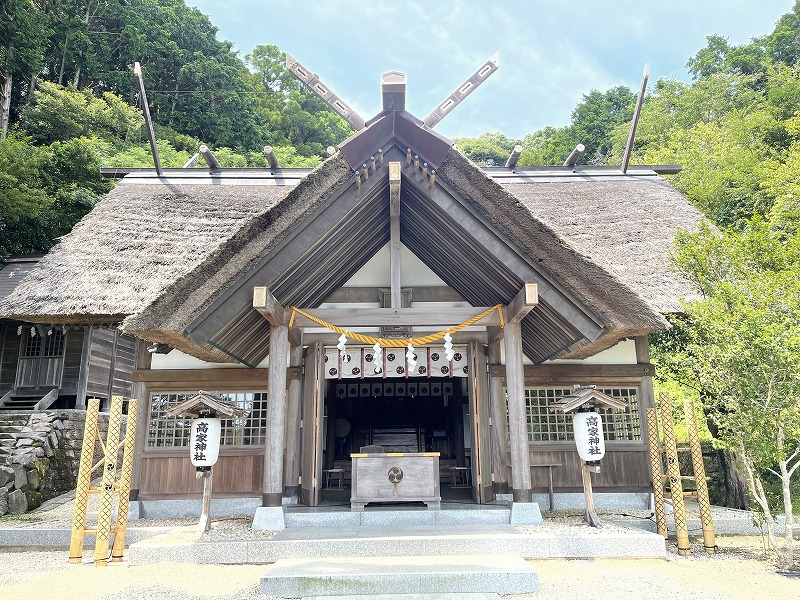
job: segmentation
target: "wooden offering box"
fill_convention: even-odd
[[[439,509],[441,501],[439,475],[439,452],[426,452],[424,453],[393,453],[351,454],[352,462],[352,481],[351,510],[362,510],[369,502],[424,502],[429,509]]]

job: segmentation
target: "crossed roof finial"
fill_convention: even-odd
[[[293,75],[356,129],[361,130],[367,126],[368,122],[338,96],[314,74],[287,52],[286,57],[286,66]],[[429,128],[433,128],[459,104],[499,68],[499,53],[495,53],[423,119],[422,123]],[[397,71],[391,71],[382,75],[383,112],[405,110],[406,75]]]

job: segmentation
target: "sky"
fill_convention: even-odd
[[[500,68],[435,127],[447,137],[475,137],[484,132],[500,131],[515,140],[549,125],[559,127],[569,124],[573,107],[592,89],[603,91],[622,84],[638,93],[645,64],[650,64],[650,84],[668,77],[690,82],[685,62],[706,44],[706,35],[719,34],[736,46],[771,32],[780,16],[791,10],[795,0],[569,0],[482,0],[373,1],[333,0],[187,0],[187,4],[199,8],[219,29],[218,38],[230,40],[242,58],[258,44],[274,44],[297,59],[367,120],[381,110],[380,75],[393,69],[407,74],[406,109],[422,120],[495,53],[500,52]]]

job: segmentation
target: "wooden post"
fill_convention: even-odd
[[[675,436],[670,395],[665,392],[660,392],[659,397],[661,420],[667,464],[667,474],[669,478],[676,532],[678,551],[679,555],[687,557],[690,553],[690,549],[681,477],[679,466]]]
[[[143,382],[134,380],[132,384],[132,399],[137,399],[138,413],[137,431],[141,433],[136,437],[134,453],[140,459],[133,461],[131,477],[131,486],[130,499],[136,501],[139,494],[142,466],[142,456],[145,448],[148,435],[150,404],[147,394],[147,385]],[[147,344],[141,340],[137,340],[137,356],[136,369],[151,369],[152,354],[147,349]]]
[[[87,406],[80,462],[79,467],[74,505],[73,520],[69,554],[69,563],[80,563],[82,559],[86,522],[86,514],[92,469],[92,465],[97,436],[97,426],[100,400],[96,399],[90,399]]]
[[[299,498],[300,454],[300,430],[302,387],[302,376],[289,381],[287,396],[286,443],[284,462],[284,497]],[[291,343],[290,348],[290,367],[302,368],[303,360],[303,348],[302,343]]]
[[[123,398],[119,396],[113,396],[110,409],[108,432],[105,447],[105,455],[100,494],[94,558],[94,566],[107,566],[109,555],[109,541],[111,530],[111,521],[113,508],[114,486],[116,482],[116,474],[122,415],[122,408]]]
[[[602,524],[597,514],[596,515],[593,497],[593,493],[590,470],[584,462],[582,465],[582,477],[585,499],[585,520],[588,525],[599,528]]]
[[[508,439],[508,418],[506,394],[504,387],[503,378],[492,373],[492,365],[499,365],[501,361],[501,350],[499,341],[492,341],[489,346],[490,378],[490,401],[494,483],[495,493],[507,494],[509,490]]]
[[[716,543],[707,485],[706,476],[703,460],[702,449],[699,438],[693,400],[687,397],[684,401],[684,410],[688,433],[694,475],[696,482],[699,509],[705,549],[706,553],[712,554],[716,552]]]
[[[131,484],[136,445],[137,431],[138,401],[131,398],[128,403],[128,412],[126,424],[126,433],[124,441],[123,460],[118,491],[117,514],[114,539],[111,556],[112,563],[122,561],[124,552]]]
[[[267,437],[265,447],[264,482],[262,506],[282,507],[285,428],[287,410],[286,373],[288,366],[289,347],[287,326],[272,324],[270,329],[269,375],[267,419]]]
[[[211,530],[210,507],[213,483],[213,467],[207,471],[197,471],[196,478],[203,478],[203,490],[201,516],[198,525],[198,533],[204,533]]]
[[[526,409],[524,393],[524,377],[521,326],[519,322],[506,323],[504,337],[506,361],[506,377],[510,438],[513,502],[532,502],[531,487],[530,460]]]
[[[652,407],[646,409],[649,454],[650,458],[653,483],[654,503],[654,507],[656,519],[657,533],[667,539],[668,535],[664,502],[664,478],[661,457],[661,446],[659,440],[656,408]]]

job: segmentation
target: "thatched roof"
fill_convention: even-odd
[[[137,312],[163,293],[164,289],[205,260],[251,219],[272,207],[291,190],[291,186],[245,186],[173,185],[121,182],[40,261],[37,267],[0,305],[0,315],[30,322],[63,323],[93,322],[98,320],[115,321]]]
[[[151,176],[147,184],[138,179],[124,180],[52,250],[28,278],[0,305],[0,315],[25,321],[52,323],[121,321],[125,330],[148,340],[164,343],[207,360],[232,360],[217,345],[195,341],[188,332],[215,300],[222,302],[264,268],[264,256],[272,256],[299,234],[311,246],[333,222],[309,220],[353,185],[352,170],[340,152],[294,185],[255,178],[244,185],[223,177],[195,183],[168,184]],[[663,314],[680,310],[679,299],[690,295],[689,285],[671,272],[667,257],[676,229],[696,226],[701,214],[655,172],[621,175],[559,171],[552,177],[513,175],[502,179],[488,175],[452,148],[437,170],[437,180],[524,255],[528,261],[591,311],[604,332],[597,340],[579,339],[566,316],[543,305],[522,322],[527,354],[541,360],[551,356],[586,356],[610,346],[622,338],[644,334],[666,326]],[[406,217],[404,243],[415,253],[428,252],[427,264],[455,273],[476,255],[459,251],[468,243],[479,248],[480,231],[474,239],[468,229],[453,230],[450,250],[436,249],[424,229],[448,226],[447,216],[418,196],[416,217]],[[519,289],[518,274],[497,275],[498,259],[488,257],[484,263],[469,266],[469,280],[446,282],[477,306],[509,301]],[[370,227],[352,231],[360,237],[351,248],[381,245],[382,223],[375,221]],[[540,349],[533,346],[540,326],[563,330]],[[360,215],[375,215],[383,193],[376,187],[376,197],[361,200]],[[319,290],[330,286],[337,275],[324,273],[301,284]],[[313,263],[342,242],[328,236],[327,247],[305,259]],[[295,281],[278,273],[257,284],[266,285],[276,277],[287,285]],[[234,332],[229,317],[218,323],[221,332]],[[248,319],[246,302],[234,318],[243,323]],[[248,330],[263,339],[263,331]]]
[[[629,314],[637,312],[636,300],[642,300],[655,315],[681,312],[680,299],[692,297],[694,293],[688,282],[674,272],[668,258],[676,232],[680,229],[694,229],[702,218],[702,214],[663,178],[654,174],[624,176],[613,171],[555,171],[552,175],[540,172],[527,178],[522,168],[517,178],[504,178],[501,185],[476,169],[470,169],[464,157],[454,151],[439,171],[442,177],[507,235],[567,285],[580,297],[602,312],[595,289],[587,295],[584,282],[590,281],[606,295],[630,292],[634,295],[618,299],[621,306],[628,305]]]

